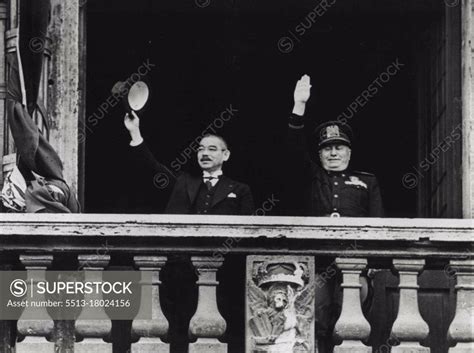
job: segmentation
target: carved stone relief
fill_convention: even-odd
[[[314,261],[313,257],[297,256],[247,256],[246,316],[246,353],[304,353],[315,352],[314,323],[314,298],[315,294],[314,271]]]

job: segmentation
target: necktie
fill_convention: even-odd
[[[211,181],[211,180],[215,179],[219,179],[216,177],[208,176],[210,177],[205,177],[203,178],[206,185],[209,191],[210,190],[211,190],[213,186],[213,185]]]

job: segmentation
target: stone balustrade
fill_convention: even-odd
[[[298,341],[299,334],[305,329],[314,330],[305,338],[315,340],[314,319],[306,317],[307,326],[303,327],[299,317],[314,314],[315,266],[320,269],[329,264],[323,277],[320,272],[316,278],[323,281],[332,277],[341,289],[340,310],[335,320],[332,334],[335,352],[369,352],[382,346],[373,344],[373,334],[376,330],[363,307],[361,278],[371,269],[389,271],[399,278],[396,290],[396,314],[386,335],[389,348],[394,352],[426,352],[431,350],[426,344],[432,328],[422,313],[419,302],[420,290],[419,280],[425,271],[438,271],[457,280],[451,290],[456,296],[455,313],[445,313],[454,317],[446,334],[450,352],[471,352],[474,345],[472,324],[474,317],[474,263],[471,259],[474,228],[470,220],[341,219],[317,218],[130,215],[4,215],[0,216],[0,267],[4,270],[25,270],[35,281],[44,279],[48,269],[59,270],[54,260],[68,256],[91,276],[90,281],[101,281],[103,270],[111,269],[118,260],[131,268],[152,274],[150,279],[140,281],[141,286],[150,290],[153,309],[149,320],[141,318],[131,321],[129,325],[108,319],[96,320],[83,319],[88,309],[84,309],[75,323],[74,335],[65,335],[52,320],[35,321],[20,318],[17,323],[4,321],[0,327],[0,351],[5,353],[22,352],[110,352],[121,349],[135,353],[178,352],[174,330],[180,330],[175,319],[180,305],[169,306],[170,297],[162,283],[161,275],[169,269],[168,257],[178,255],[195,271],[195,293],[197,300],[188,318],[187,352],[227,353],[231,344],[243,352],[251,346],[253,352],[278,352],[277,347],[293,347],[298,352],[326,351],[328,345]],[[245,259],[251,254],[253,259],[265,258],[263,272],[247,278],[261,278],[253,284],[242,280],[242,287],[235,297],[243,299],[230,303],[222,297],[222,272],[237,280],[245,274]],[[254,332],[268,332],[252,338],[252,345],[246,343],[244,326],[249,324],[242,313],[242,320],[229,316],[229,312],[245,312],[244,296],[253,294],[246,287],[252,286],[254,293],[264,293],[257,310],[252,309]],[[226,263],[236,257],[244,259],[240,273],[225,272]],[[76,337],[76,342],[66,342],[69,336]],[[143,306],[138,306],[138,313],[148,310]],[[224,278],[227,287],[233,278]],[[181,303],[185,309],[194,303]],[[179,274],[170,281],[181,281]],[[142,293],[142,302],[148,298]],[[440,306],[432,310],[445,310]],[[163,299],[163,289],[168,295]],[[306,302],[302,310],[300,302]],[[129,338],[124,340],[124,331]]]

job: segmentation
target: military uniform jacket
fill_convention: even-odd
[[[299,208],[306,216],[328,216],[332,214],[349,217],[382,217],[384,213],[381,195],[377,179],[373,174],[348,170],[341,172],[329,172],[325,170],[318,164],[312,161],[305,142],[304,126],[302,120],[290,119],[288,138],[288,145],[291,174],[288,179],[292,185],[296,185],[297,194],[292,198],[300,203]]]
[[[144,165],[154,173],[154,179],[158,187],[166,187],[172,188],[172,192],[164,213],[175,214],[190,214],[195,213],[195,204],[200,188],[203,183],[202,176],[194,176],[185,172],[180,173],[176,175],[165,166],[157,161],[144,142],[139,145],[131,148],[132,157],[135,161]],[[251,215],[254,211],[254,206],[252,194],[248,185],[231,179],[222,175],[215,186],[212,201],[205,213],[216,215]]]

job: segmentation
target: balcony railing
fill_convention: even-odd
[[[88,268],[94,270],[129,267],[151,272],[153,280],[146,285],[152,286],[153,318],[149,320],[135,320],[120,334],[111,334],[113,323],[109,320],[46,323],[24,320],[0,322],[0,352],[7,352],[142,352],[170,352],[169,337],[174,335],[164,312],[170,314],[170,308],[161,308],[160,299],[162,269],[178,258],[187,258],[196,271],[197,308],[188,323],[190,340],[171,343],[171,352],[311,352],[332,350],[332,345],[323,345],[313,318],[305,317],[308,326],[289,325],[291,313],[289,295],[283,311],[283,328],[272,337],[259,336],[256,322],[266,315],[263,309],[255,314],[249,286],[262,292],[269,288],[265,283],[276,284],[279,274],[269,279],[272,269],[282,263],[295,265],[283,282],[290,293],[306,288],[306,300],[294,295],[292,305],[300,299],[310,303],[305,313],[317,316],[319,308],[314,306],[318,283],[329,281],[337,269],[342,295],[341,308],[330,336],[336,352],[409,352],[428,352],[427,337],[445,342],[444,348],[431,348],[436,351],[471,352],[474,348],[474,263],[472,259],[474,227],[472,220],[318,218],[148,215],[55,215],[1,214],[0,219],[0,264],[4,271],[21,269],[41,271],[60,269]],[[423,272],[432,272],[432,278],[443,276],[452,280],[448,289],[455,297],[455,313],[444,313],[443,317],[454,316],[442,338],[431,337],[434,328],[420,313],[419,303],[420,293],[419,281]],[[394,318],[384,318],[392,329],[374,338],[375,324],[368,321],[362,309],[360,275],[366,276],[367,269],[375,284],[388,272],[396,275]],[[222,301],[218,278],[228,260],[236,258],[247,266],[236,266],[234,270],[246,272],[247,280],[239,282],[242,287],[239,293],[234,292],[236,312],[246,312],[244,322],[226,328],[226,320],[236,321],[236,317],[221,315]],[[281,331],[298,336],[307,328],[305,345],[293,337],[290,351],[283,341]],[[376,289],[372,299],[372,312],[388,310],[378,306],[387,304]],[[442,312],[446,309],[438,306],[430,310]],[[236,280],[245,276],[241,273],[234,272]],[[262,274],[260,282],[252,280]],[[190,278],[173,278],[178,282]]]

